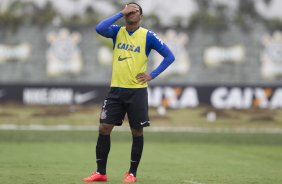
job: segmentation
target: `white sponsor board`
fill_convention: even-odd
[[[243,63],[245,60],[245,50],[244,46],[240,45],[235,45],[231,47],[223,47],[213,46],[206,49],[204,53],[204,61],[206,65],[212,67],[219,66],[222,64],[227,63],[231,63],[236,64]]]
[[[82,93],[78,92],[73,92],[75,91],[71,88],[27,88],[23,90],[23,102],[24,104],[35,105],[63,105],[78,104],[82,104],[89,101],[93,99],[97,96],[96,91],[90,91]]]
[[[6,45],[0,44],[0,63],[3,63],[11,60],[20,61],[25,61],[30,57],[31,53],[31,45],[27,43],[20,43],[22,44],[14,45]]]

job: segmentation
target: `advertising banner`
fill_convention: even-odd
[[[148,87],[149,101],[149,106],[157,108],[162,107],[171,109],[188,108],[193,108],[198,107],[201,105],[207,105],[219,109],[246,109],[255,108],[266,109],[264,108],[273,109],[282,108],[282,87],[278,86],[196,86],[174,85],[156,85]],[[28,105],[69,105],[102,104],[109,90],[109,86],[85,85],[8,85],[0,86],[0,102],[16,102]]]

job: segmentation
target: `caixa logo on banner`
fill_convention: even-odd
[[[88,102],[96,98],[98,93],[94,90],[85,92],[74,91],[74,89],[68,88],[25,88],[23,91],[23,102],[24,104],[33,105],[62,105],[79,104],[83,104]]]
[[[261,108],[268,108],[273,109],[282,108],[282,88],[265,88],[257,87],[253,88],[249,87],[244,88],[236,87],[229,88],[225,87],[218,87],[212,92],[211,97],[211,105],[216,108],[223,109],[232,109],[230,108],[238,109]]]
[[[154,107],[159,107],[161,106],[165,108],[182,108],[193,107],[197,107],[199,104],[198,94],[196,88],[192,87],[170,87],[166,86],[168,87],[162,87],[148,88],[149,102],[149,106]]]

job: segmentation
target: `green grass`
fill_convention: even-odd
[[[282,134],[244,134],[186,133],[159,133],[145,132],[145,144],[144,151],[138,174],[138,183],[143,184],[261,184],[275,184],[282,183],[282,153]],[[97,136],[97,132],[85,131],[57,131],[53,132],[43,131],[0,131],[0,183],[7,184],[77,184],[82,183],[81,179],[89,174],[96,167],[95,160],[95,145]],[[113,132],[112,137],[112,148],[109,156],[108,171],[109,183],[121,183],[124,172],[128,169],[129,163],[131,141],[130,132]]]
[[[255,133],[251,134],[225,133],[187,133],[149,132],[145,130],[145,147],[138,173],[138,183],[145,184],[278,184],[282,183],[282,134],[263,134]],[[87,131],[16,131],[0,130],[0,184],[80,184],[82,178],[87,176],[96,168],[95,159],[95,148],[97,132]],[[282,129],[282,110],[262,110],[254,109],[242,111],[238,110],[217,110],[206,107],[191,109],[171,110],[164,116],[157,115],[156,109],[150,109],[152,127],[160,126],[179,127],[220,128],[273,128]],[[98,122],[100,110],[100,106],[24,106],[16,104],[5,104],[0,106],[0,124],[6,124],[27,125],[31,124],[48,125],[67,124],[72,125],[94,125],[98,126]],[[118,132],[114,131],[112,135],[112,148],[109,156],[108,171],[109,183],[121,183],[124,172],[129,168],[131,137],[129,132]],[[211,111],[217,112],[217,122],[209,123],[206,118],[206,114]]]

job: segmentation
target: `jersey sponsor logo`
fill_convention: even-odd
[[[118,61],[124,61],[124,60],[132,58],[133,57],[123,57],[123,59],[120,55],[118,58]]]
[[[140,46],[136,46],[125,43],[118,43],[117,46],[118,49],[125,50],[132,52],[140,53]]]

